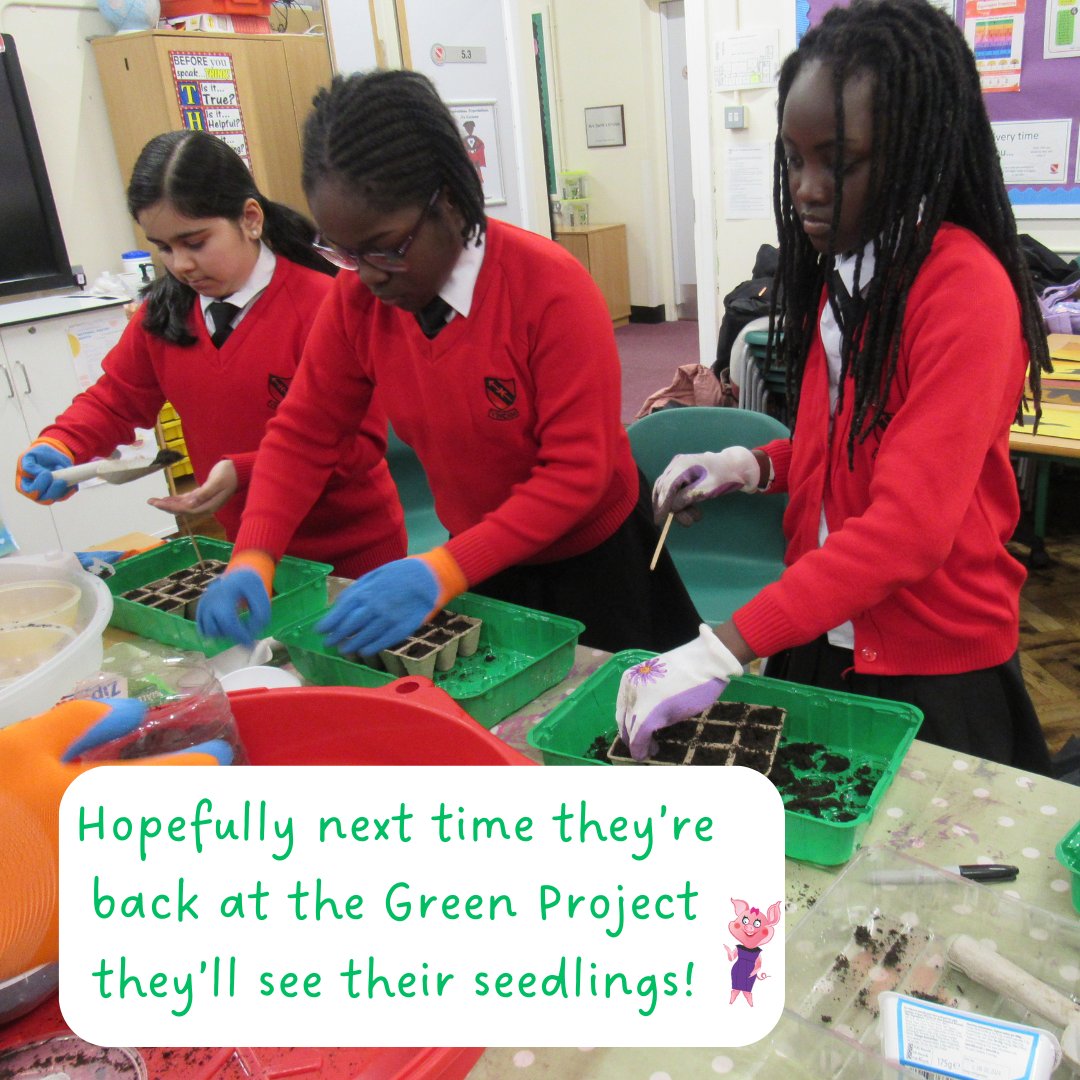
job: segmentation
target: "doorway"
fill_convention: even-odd
[[[665,108],[668,135],[667,151],[676,310],[678,319],[697,320],[697,285],[694,234],[694,205],[691,167],[689,98],[687,72],[687,54],[684,0],[670,0],[660,5],[662,50],[664,70]]]

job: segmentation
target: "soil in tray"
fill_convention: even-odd
[[[822,743],[799,742],[786,743],[782,741],[769,775],[784,801],[785,809],[828,821],[841,823],[853,821],[865,814],[871,797],[884,771],[884,762],[831,749]]]
[[[742,765],[767,774],[777,747],[786,713],[783,709],[720,701],[698,716],[661,730],[656,734],[657,752],[643,762],[633,762],[623,742],[617,739],[607,754],[608,760],[621,764]]]

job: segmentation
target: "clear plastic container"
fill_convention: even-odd
[[[74,628],[77,619],[81,590],[74,582],[61,580],[39,580],[18,582],[0,585],[0,629],[13,625],[32,623],[58,624]]]
[[[86,1042],[71,1033],[59,1033],[46,1039],[0,1051],[0,1077],[12,1077],[21,1080],[56,1080],[61,1077],[65,1080],[146,1080],[147,1072],[144,1061],[137,1050],[128,1048],[102,1048]]]
[[[167,655],[124,643],[113,647],[104,657],[102,668],[105,678],[121,677],[126,680],[126,696],[141,700],[149,707],[143,723],[126,735],[88,751],[80,757],[84,761],[124,760],[181,751],[209,740],[220,739],[232,746],[235,765],[248,764],[248,759],[240,738],[227,695],[205,658],[193,654]]]
[[[103,651],[102,634],[113,611],[112,596],[104,581],[84,571],[73,554],[9,558],[0,559],[0,585],[59,580],[74,584],[80,593],[73,628],[75,632],[73,639],[27,674],[0,685],[0,727],[23,720],[46,710],[70,692],[80,680],[99,670]]]
[[[22,625],[0,626],[0,687],[5,687],[20,679],[30,675],[71,643],[76,637],[75,631],[68,626],[48,624],[26,624]]]

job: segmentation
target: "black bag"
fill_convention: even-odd
[[[751,278],[739,284],[724,297],[724,311],[718,335],[717,351],[713,372],[719,378],[722,371],[729,367],[731,349],[740,331],[751,321],[769,314],[772,303],[775,275],[778,263],[778,249],[772,245],[764,244],[758,250]]]
[[[1050,286],[1065,284],[1080,280],[1080,267],[1074,262],[1069,262],[1027,234],[1020,234],[1019,239],[1022,251],[1030,271],[1037,294],[1041,294]]]

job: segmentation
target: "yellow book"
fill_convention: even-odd
[[[1043,406],[1037,435],[1073,440],[1080,440],[1080,408],[1071,408],[1067,406],[1048,405]],[[1024,423],[1023,428],[1016,424],[1012,425],[1011,431],[1031,435],[1035,418],[1028,402],[1024,412]]]

